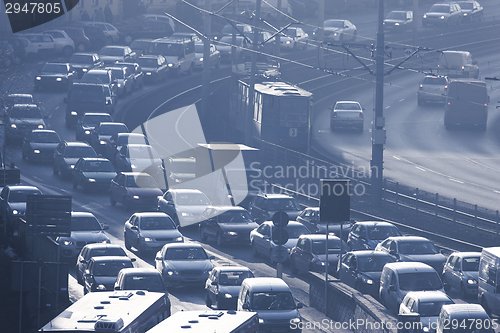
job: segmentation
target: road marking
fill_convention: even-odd
[[[401,102],[402,102],[406,100],[407,99],[403,98],[398,101]]]
[[[464,182],[453,178],[449,178],[447,179],[453,182],[459,183],[460,184],[464,184]]]
[[[402,159],[397,156],[393,155],[392,157],[397,160],[401,160]]]
[[[421,167],[417,166],[416,165],[416,169],[420,170],[424,172],[428,171],[427,170]]]
[[[493,190],[494,193],[500,194],[500,191],[498,190]]]
[[[388,105],[390,106],[387,106],[383,109],[388,109],[392,106]]]
[[[321,133],[327,133],[331,131],[324,129],[326,130],[319,130],[316,132]]]

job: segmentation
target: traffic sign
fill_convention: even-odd
[[[289,217],[287,213],[283,211],[277,211],[272,217],[272,221],[274,226],[279,227],[285,227],[287,226],[289,221]]]
[[[286,227],[274,227],[273,229],[272,236],[272,240],[275,244],[279,245],[283,245],[288,241],[289,237],[288,231],[287,231]]]
[[[287,248],[283,246],[275,246],[277,247],[273,247],[271,253],[271,260],[274,262],[279,263],[283,263],[287,261],[289,256],[289,254]]]

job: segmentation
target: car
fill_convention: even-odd
[[[145,75],[140,65],[134,59],[134,62],[119,62],[115,63],[116,66],[125,67],[130,71],[132,79],[133,84],[132,85],[133,89],[138,90],[143,88],[144,84],[144,77]]]
[[[479,265],[481,254],[481,252],[453,252],[448,258],[444,266],[442,276],[444,287],[447,292],[452,291],[458,292],[462,298],[475,298],[478,294],[478,279]]]
[[[251,41],[246,38],[242,36],[235,36],[235,41],[233,45],[232,36],[224,35],[216,42],[216,46],[220,53],[221,58],[221,62],[226,63],[231,63],[232,48],[234,44],[235,48],[235,60],[239,62],[249,59],[250,55],[248,49],[251,48]]]
[[[97,85],[107,85],[114,95],[116,95],[118,91],[117,82],[117,78],[114,73],[110,70],[102,68],[95,68],[87,71],[81,78],[78,83],[85,83]],[[95,110],[90,110],[93,111]]]
[[[360,132],[362,132],[364,128],[364,116],[363,109],[358,101],[337,101],[331,109],[330,120],[330,129],[335,130],[341,128],[352,128],[356,129]]]
[[[285,36],[280,36],[281,49],[282,48],[286,50],[293,49],[302,49],[302,50],[306,49],[309,43],[309,36],[302,28],[298,27],[288,27],[284,32]]]
[[[449,81],[446,76],[442,76],[426,75],[419,84],[419,88],[417,92],[417,104],[420,106],[426,103],[433,102],[437,103],[444,104],[446,100],[446,95],[448,87]]]
[[[385,264],[395,262],[395,259],[390,255],[383,252],[371,250],[360,250],[346,253],[338,265],[337,274],[340,281],[354,288],[363,293],[369,294],[376,298],[378,297],[381,273]]]
[[[247,278],[253,278],[254,276],[253,272],[248,268],[244,266],[218,266],[213,268],[209,274],[205,284],[206,296],[205,302],[208,308],[236,310],[238,296],[240,292],[243,280]]]
[[[381,251],[389,254],[394,257],[394,259],[398,261],[421,262],[427,264],[432,267],[438,272],[442,272],[447,257],[441,253],[429,239],[417,236],[394,236],[388,238],[377,245],[374,251]]]
[[[107,113],[85,113],[80,117],[78,118],[75,132],[76,140],[79,141],[90,142],[92,136],[92,132],[93,132],[96,126],[97,126],[102,122],[113,122],[111,115]]]
[[[126,268],[133,268],[133,264],[130,258],[121,256],[99,256],[97,257],[91,257],[83,277],[84,295],[90,292],[105,291],[110,291],[114,290],[114,285],[120,270]]]
[[[230,243],[241,245],[245,245],[249,243],[250,232],[259,226],[252,220],[247,210],[242,207],[236,206],[214,206],[212,207],[208,207],[203,214],[204,220],[199,224],[200,238],[202,241],[213,240],[219,247]]]
[[[329,19],[324,21],[323,42],[328,43],[350,41],[355,41],[357,37],[357,29],[355,25],[351,21],[343,19]],[[317,37],[319,34],[319,29],[314,29],[313,36]]]
[[[54,40],[55,50],[57,53],[61,53],[63,56],[68,57],[74,52],[75,48],[75,43],[67,33],[66,31],[57,29],[52,30],[47,30],[42,33],[52,36],[53,40]]]
[[[39,71],[35,77],[34,84],[34,90],[37,91],[44,89],[42,88],[48,89],[50,88],[65,89],[69,88],[73,81],[75,76],[75,72],[69,63],[51,63],[49,62],[44,64],[40,71]]]
[[[21,140],[33,130],[36,129],[45,129],[46,125],[40,108],[37,104],[15,104],[6,112],[4,125],[6,129],[5,138],[7,142],[11,142]]]
[[[74,43],[74,49],[79,52],[84,52],[89,50],[92,48],[92,44],[90,39],[86,34],[84,29],[80,27],[72,26],[67,26],[69,27],[64,27],[64,30]]]
[[[74,53],[69,60],[69,63],[72,67],[76,73],[77,77],[80,78],[87,72],[91,69],[102,67],[104,63],[100,59],[98,53]]]
[[[77,282],[83,286],[83,277],[90,261],[91,257],[106,256],[117,256],[128,257],[125,251],[119,244],[99,243],[91,243],[84,246],[81,250],[76,261],[76,270],[75,268]],[[137,259],[131,258],[132,263]]]
[[[53,55],[56,53],[56,47],[55,42],[52,36],[47,34],[41,33],[20,33],[16,34],[16,38],[21,38],[23,42],[25,55],[26,57],[30,57],[32,58]]]
[[[272,221],[265,221],[257,228],[250,232],[250,240],[252,251],[255,256],[260,255],[272,261],[272,252],[278,245],[273,240],[273,233],[276,229]],[[284,245],[289,253],[291,252],[292,248],[296,246],[300,236],[312,233],[303,225],[296,221],[289,221],[286,227],[288,234],[288,240]]]
[[[456,303],[442,291],[415,291],[407,293],[399,307],[399,315],[413,315],[418,316],[422,325],[422,331],[434,333],[436,331],[437,321],[443,305],[452,304]]]
[[[248,209],[253,219],[258,223],[268,220],[271,220],[274,214],[279,211],[283,211],[287,213],[290,220],[295,220],[302,210],[295,198],[285,194],[257,194],[249,204],[249,208]]]
[[[130,47],[132,51],[136,53],[137,56],[148,55],[152,47],[154,40],[155,39],[149,38],[140,38],[134,40],[130,43]]]
[[[166,60],[164,56],[158,55],[145,55],[137,58],[137,62],[141,67],[144,74],[144,78],[146,82],[158,82],[162,81],[166,79],[168,74],[168,65]]]
[[[79,159],[84,157],[93,158],[97,157],[97,153],[95,151],[91,146],[86,143],[82,142],[76,142],[62,141],[57,147],[54,154],[53,167],[53,174],[57,176],[65,177],[69,178],[72,174],[76,163]]]
[[[196,159],[193,157],[182,157],[172,156],[166,159],[166,164],[165,168],[168,172],[168,179],[174,184],[179,184],[183,182],[191,180],[196,178]]]
[[[447,50],[441,52],[440,55],[437,70],[438,75],[444,75],[450,78],[473,78],[477,79],[479,76],[479,68],[476,61],[472,59],[472,54],[468,51]]]
[[[92,28],[99,32],[104,36],[106,44],[107,43],[114,43],[118,42],[121,38],[121,36],[120,32],[115,26],[111,24],[106,22],[92,21],[85,21],[80,23],[86,28],[86,32],[88,28]]]
[[[73,83],[68,95],[64,100],[67,105],[66,110],[65,121],[66,127],[73,127],[76,123],[78,118],[90,110],[97,113],[104,113],[113,114],[117,103],[116,100],[116,96],[108,84]]]
[[[183,73],[187,74],[191,73],[194,68],[195,54],[194,42],[190,39],[178,39],[174,37],[167,37],[161,38],[155,40],[150,54],[164,56],[167,62],[170,72],[175,75]]]
[[[173,19],[166,15],[156,14],[143,14],[139,17],[143,20],[146,21],[159,21],[169,23],[171,27],[172,31],[175,31],[175,25]]]
[[[16,185],[6,185],[0,192],[0,202],[1,216],[4,223],[11,223],[16,219],[24,217],[26,212],[26,207],[27,197],[31,195],[41,195],[42,193],[38,188],[34,186]]]
[[[132,94],[133,90],[134,79],[133,75],[127,67],[117,66],[116,65],[104,68],[111,71],[115,77],[117,89],[117,95],[120,96]]]
[[[493,333],[495,332],[497,326],[496,320],[491,318],[485,308],[478,304],[447,304],[442,306],[437,323],[436,333],[444,333],[449,331],[448,326],[450,322],[456,323],[461,327],[465,327],[469,323],[474,323],[474,325],[478,325],[478,329],[471,329],[472,332]],[[466,330],[461,328],[456,330],[464,331]]]
[[[110,43],[109,39],[105,34],[103,30],[98,28],[94,26],[86,25],[81,25],[77,26],[83,28],[85,34],[89,39],[91,44],[89,49],[93,51],[97,51],[98,50],[104,46]]]
[[[195,42],[195,44],[197,43],[201,43],[203,42],[201,38],[195,33],[187,32],[174,32],[172,35],[172,37],[179,39],[189,39]]]
[[[33,94],[19,93],[11,93],[4,97],[0,100],[1,111],[1,115],[0,116],[5,116],[9,109],[13,107],[16,104],[36,104],[32,95]]]
[[[237,35],[248,35],[252,33],[253,33],[253,29],[251,25],[242,23],[238,23],[234,25],[232,24],[227,24],[222,28],[221,33],[217,36],[213,37],[215,38],[213,39],[220,40],[225,36],[232,36],[233,33]]]
[[[113,161],[116,161],[117,156],[120,152],[121,148],[130,144],[138,144],[147,145],[148,143],[146,136],[140,133],[116,133],[108,140],[104,155]]]
[[[462,23],[463,17],[463,13],[461,8],[459,4],[455,2],[450,2],[448,3],[437,3],[432,5],[428,12],[423,15],[422,22],[422,26],[444,26],[457,25]]]
[[[170,243],[164,245],[161,250],[157,252],[155,259],[155,267],[162,275],[167,287],[182,286],[204,286],[209,274],[214,267],[212,260],[215,257],[208,256],[205,250],[200,244],[192,243]]]
[[[73,171],[73,188],[76,189],[81,188],[84,190],[96,190],[108,189],[111,183],[111,181],[117,174],[112,164],[108,159],[102,158],[80,158],[75,164]]]
[[[103,46],[98,53],[101,59],[104,63],[109,65],[113,64],[118,61],[124,62],[136,59],[136,54],[131,48],[127,46],[110,45],[108,46]]]
[[[208,63],[211,68],[218,68],[220,64],[221,58],[220,52],[214,44],[210,44],[209,49],[209,56]],[[195,43],[195,64],[194,62],[195,69],[199,70],[203,69],[204,63],[204,43]]]
[[[118,154],[116,155],[115,164],[118,171],[141,172],[145,172],[154,177],[163,177],[163,164],[161,159],[156,151],[152,146],[144,144],[129,144],[121,147]]]
[[[123,37],[122,39],[127,45],[131,43],[134,39],[141,38],[159,38],[172,35],[173,31],[172,27],[169,22],[158,20],[143,19],[145,17],[130,17],[126,20],[122,20],[121,24],[117,26],[120,30]]]
[[[149,252],[155,253],[163,247],[166,243],[184,242],[184,238],[171,218],[167,214],[160,212],[141,212],[139,213],[135,213],[125,222],[124,229],[124,237],[125,247],[130,250],[134,247],[138,251],[142,253]]]
[[[299,222],[305,225],[311,232],[321,234],[325,234],[327,227],[327,223],[320,221],[320,211],[319,207],[307,207],[299,213],[296,219]],[[337,224],[331,223],[328,224],[328,232],[340,237],[345,241],[353,225],[351,221],[346,222]],[[342,238],[341,235],[341,229],[340,231],[342,225]]]
[[[94,214],[90,212],[85,212],[71,211],[71,217],[70,236],[62,236],[56,237],[55,241],[59,244],[61,259],[67,259],[74,260],[79,254],[85,245],[93,243],[104,243],[109,244],[111,241],[104,231],[108,229],[108,226],[101,224]]]
[[[108,143],[112,136],[118,133],[124,133],[129,132],[128,127],[124,123],[114,122],[100,122],[94,129],[91,134],[90,143],[98,153],[103,154],[106,152],[106,147]]]
[[[114,287],[114,290],[144,290],[152,292],[164,293],[166,297],[166,303],[168,301],[166,317],[170,316],[170,301],[166,287],[160,272],[153,268],[125,268],[120,270],[117,277]]]
[[[470,0],[466,1],[457,1],[460,6],[462,10],[463,16],[463,22],[481,22],[484,16],[484,9],[482,5],[478,2],[474,0]]]
[[[364,221],[360,222],[356,222],[351,229],[348,235],[347,244],[352,251],[357,250],[374,250],[379,243],[389,237],[394,236],[401,236],[402,234],[398,228],[394,224],[383,221]]]
[[[61,141],[60,137],[55,131],[51,130],[41,129],[33,130],[23,139],[22,153],[22,157],[24,160],[35,161],[53,161],[54,153],[58,145]]]
[[[156,208],[157,198],[163,194],[153,177],[145,173],[135,172],[121,172],[111,181],[110,192],[110,202],[113,207],[119,202],[125,207],[130,208],[140,208],[149,209]]]
[[[327,241],[326,235],[314,234],[305,234],[300,236],[296,244],[290,251],[290,266],[293,271],[300,274],[304,274],[310,271],[324,273],[328,262],[328,271],[331,274],[336,274],[338,262],[340,258],[340,254],[347,252],[347,245],[336,236],[332,235],[328,235],[328,244]],[[327,250],[327,243],[328,245],[328,261],[326,256]]]
[[[389,12],[385,18],[383,22],[384,28],[387,31],[392,31],[396,32],[403,31],[407,31],[412,29],[415,27],[415,23],[413,19],[413,11],[394,10]]]
[[[187,226],[203,221],[203,213],[211,204],[209,199],[202,191],[195,189],[170,189],[164,193],[162,197],[158,199],[158,210],[166,213],[181,227]]]

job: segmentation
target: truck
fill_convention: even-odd
[[[478,301],[489,314],[493,314],[500,315],[500,247],[493,247],[489,248],[483,248],[481,254],[479,267],[478,286]]]

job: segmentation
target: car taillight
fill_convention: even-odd
[[[423,89],[423,85],[421,83],[419,86],[420,91],[421,90]]]
[[[448,86],[446,84],[444,87],[445,92],[447,90]]]

